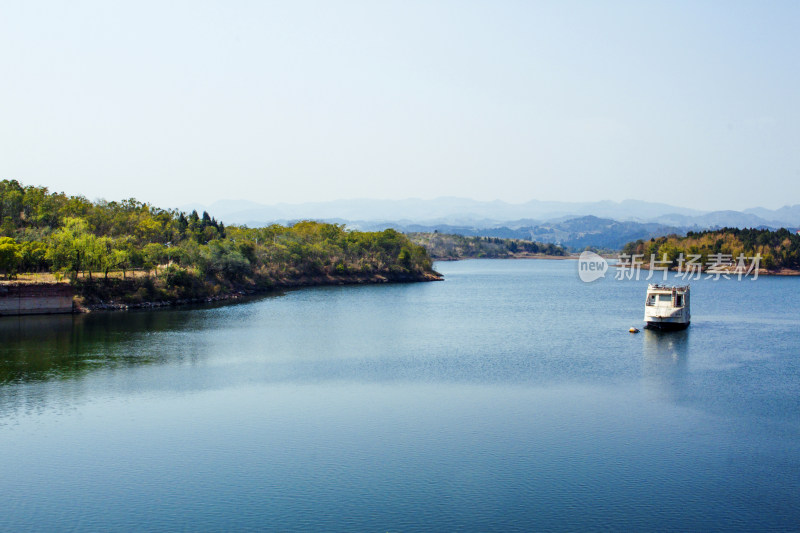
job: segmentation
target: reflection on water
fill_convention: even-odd
[[[645,386],[658,397],[671,400],[678,400],[683,397],[683,392],[689,370],[688,363],[690,328],[679,331],[661,331],[647,328],[643,330],[643,374]]]
[[[0,367],[0,383],[31,382],[53,379],[76,378],[95,368],[123,365],[145,364],[156,359],[151,355],[120,349],[120,343],[135,341],[137,336],[179,327],[183,315],[166,313],[135,313],[100,313],[89,315],[61,315],[26,317],[4,317],[0,322],[0,337],[3,341],[2,360]]]
[[[0,318],[0,384],[33,382],[54,379],[76,379],[95,369],[125,367],[172,361],[191,355],[180,342],[181,336],[188,332],[202,330],[208,325],[210,316],[223,307],[233,308],[244,303],[260,300],[253,298],[243,302],[188,307],[150,311],[112,312],[98,312],[86,314],[7,317]],[[152,343],[153,338],[162,338],[166,343]],[[267,296],[259,299],[268,299],[276,296]]]

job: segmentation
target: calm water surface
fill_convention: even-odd
[[[0,492],[3,496],[0,530],[340,530],[344,531],[635,530],[799,530],[800,518],[800,278],[760,278],[755,282],[697,280],[692,286],[693,324],[686,332],[627,334],[629,326],[641,326],[646,281],[580,283],[575,261],[474,261],[437,264],[447,281],[437,283],[308,289],[223,307],[0,320]]]

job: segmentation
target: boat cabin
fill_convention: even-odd
[[[647,327],[663,329],[684,329],[690,324],[690,286],[672,286],[657,284],[649,284],[647,290],[644,319]]]

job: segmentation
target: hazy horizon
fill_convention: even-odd
[[[139,2],[132,4],[40,2],[4,4],[0,21],[0,66],[7,75],[0,89],[0,178],[111,201],[132,197],[166,208],[240,198],[268,205],[356,199],[430,199],[447,196],[521,203],[532,200],[566,202],[638,199],[706,211],[780,207],[800,203],[800,62],[799,3],[677,2],[666,4],[631,2],[312,2]]]
[[[551,200],[535,198],[524,200],[503,200],[499,198],[482,199],[452,194],[432,197],[425,197],[415,196],[391,198],[362,197],[344,198],[333,198],[328,200],[287,202],[261,202],[250,199],[226,197],[218,198],[208,202],[186,202],[181,205],[199,205],[212,206],[217,203],[236,202],[251,202],[259,205],[268,206],[283,204],[290,205],[299,205],[319,203],[326,203],[372,201],[382,202],[387,201],[401,202],[406,201],[434,201],[451,199],[487,203],[500,202],[515,206],[521,206],[532,202],[576,204],[606,203],[623,204],[627,202],[641,202],[670,205],[681,208],[695,210],[701,212],[724,211],[742,211],[747,209],[762,208],[775,210],[800,204],[800,202],[786,203],[773,208],[769,208],[762,205],[748,205],[740,209],[729,208],[717,209],[706,209],[689,207],[675,202],[670,198],[656,199],[623,198],[615,200],[607,198],[583,201],[566,199],[562,200]]]
[[[679,208],[701,212],[728,211],[743,211],[749,209],[763,208],[773,210],[800,205],[800,200],[778,203],[773,207],[748,203],[742,207],[723,207],[718,209],[712,208],[693,207],[680,203],[682,196],[670,197],[644,198],[622,197],[618,199],[604,198],[587,200],[565,199],[549,199],[535,198],[506,200],[499,198],[483,199],[466,196],[457,193],[432,196],[380,197],[345,197],[315,200],[281,201],[261,201],[251,198],[223,196],[204,201],[188,199],[170,203],[154,201],[145,194],[114,197],[94,196],[74,187],[69,189],[54,187],[45,182],[37,183],[29,182],[17,177],[0,176],[0,179],[14,179],[26,186],[46,186],[51,193],[58,192],[73,196],[83,196],[92,201],[121,201],[131,198],[164,209],[182,209],[188,206],[200,206],[211,207],[215,204],[224,203],[251,203],[266,207],[279,205],[298,206],[307,204],[372,201],[380,202],[389,201],[395,202],[414,201],[435,201],[448,199],[487,203],[500,202],[514,206],[520,206],[533,202],[575,204],[608,203],[621,204],[628,202],[641,202],[670,205]]]

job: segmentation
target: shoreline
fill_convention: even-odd
[[[198,305],[235,300],[251,297],[264,296],[272,294],[279,294],[285,290],[316,287],[358,285],[373,285],[393,283],[409,283],[443,281],[443,276],[437,272],[431,271],[419,274],[403,273],[390,273],[349,276],[322,275],[318,276],[302,276],[292,279],[282,279],[269,286],[255,287],[237,287],[229,293],[195,297],[159,300],[149,300],[129,303],[118,301],[103,301],[88,303],[75,303],[75,313],[86,313],[100,311],[117,311]]]
[[[246,298],[280,293],[285,290],[313,287],[357,285],[372,285],[392,283],[409,283],[441,281],[445,278],[435,270],[420,273],[390,272],[338,276],[334,275],[300,276],[296,278],[286,278],[275,280],[270,285],[243,285],[230,287],[228,292],[217,294],[210,293],[181,298],[147,299],[139,301],[124,301],[132,296],[130,292],[114,293],[105,298],[86,290],[86,284],[83,291],[78,287],[67,282],[58,282],[59,286],[69,286],[72,292],[72,311],[67,310],[66,314],[77,314],[101,311],[121,311],[210,304],[220,302],[230,302]],[[15,280],[2,280],[0,286],[21,288],[51,286],[56,284],[44,282],[31,282]],[[109,289],[108,280],[97,278],[91,281],[90,289],[96,289],[100,287]],[[48,312],[26,314],[53,314]],[[9,313],[3,316],[21,316]]]

